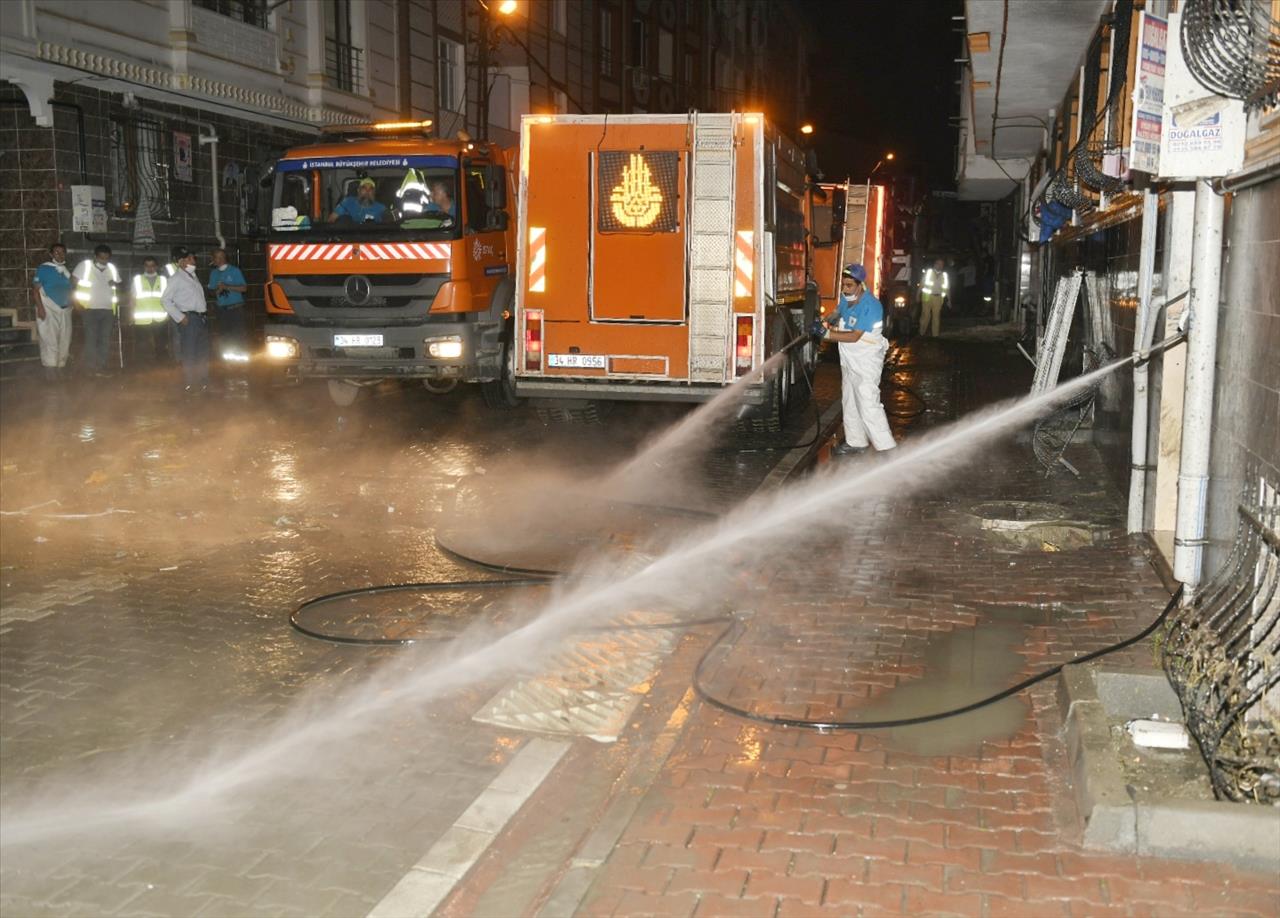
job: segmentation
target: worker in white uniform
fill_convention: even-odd
[[[887,451],[896,447],[880,397],[880,382],[888,343],[883,333],[884,312],[882,303],[865,288],[866,270],[861,264],[851,264],[842,271],[840,298],[835,312],[819,326],[819,333],[825,340],[837,341],[842,373],[842,398],[844,441],[833,448],[834,455],[860,454],[871,444],[878,451]]]
[[[190,394],[200,394],[207,391],[209,379],[209,334],[207,324],[207,307],[204,289],[196,275],[196,256],[184,247],[174,251],[175,261],[179,269],[170,279],[161,299],[163,307],[170,317],[179,326],[181,359],[186,391]]]

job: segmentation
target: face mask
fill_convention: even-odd
[[[148,270],[144,272],[144,276],[151,278],[156,276],[156,271],[152,270]]]
[[[65,264],[65,255],[55,255],[51,258],[55,264]]]
[[[196,272],[196,265],[184,265],[184,270],[190,274],[194,275]]]

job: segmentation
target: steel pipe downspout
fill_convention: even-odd
[[[1221,286],[1224,199],[1215,192],[1210,181],[1202,179],[1196,182],[1195,194],[1186,377],[1175,536],[1174,577],[1187,586],[1188,599],[1193,596],[1201,578],[1205,541],[1205,529],[1215,381],[1215,362]]]
[[[199,136],[199,142],[201,146],[208,144],[210,148],[212,189],[212,202],[214,226],[214,234],[218,241],[219,247],[225,249],[226,242],[222,232],[220,216],[220,179],[217,152],[219,139],[214,129],[210,128],[210,133],[206,135],[202,133]]]
[[[1147,475],[1151,468],[1148,445],[1150,393],[1149,388],[1149,360],[1136,360],[1133,373],[1134,387],[1131,441],[1131,475],[1126,529],[1131,534],[1143,531],[1144,525]],[[1139,299],[1134,341],[1134,353],[1139,354],[1150,350],[1154,338],[1156,310],[1152,301],[1159,206],[1158,194],[1148,188],[1144,191],[1139,262],[1138,295]]]

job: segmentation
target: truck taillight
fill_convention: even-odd
[[[525,370],[533,372],[540,372],[542,368],[542,334],[543,310],[526,310],[525,315],[524,348],[525,354]]]
[[[754,320],[752,316],[737,316],[736,321],[736,355],[735,368],[737,377],[743,375],[751,369],[753,352],[753,334]]]

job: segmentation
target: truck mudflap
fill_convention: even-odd
[[[409,326],[356,327],[306,326],[282,323],[269,323],[265,333],[272,338],[286,338],[296,342],[298,357],[283,364],[287,375],[301,378],[375,379],[388,378],[407,378],[449,380],[468,383],[493,381],[501,377],[502,321],[433,322]]]

